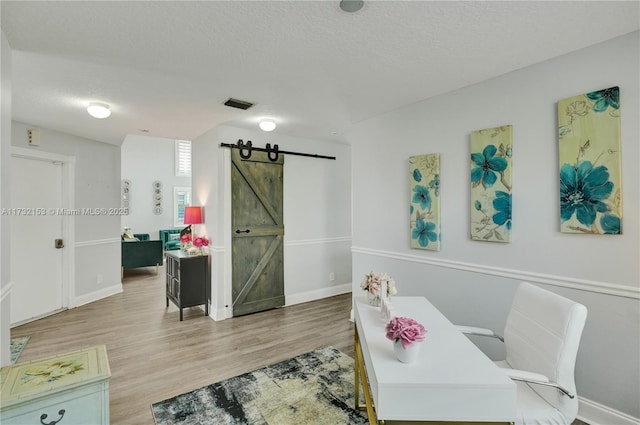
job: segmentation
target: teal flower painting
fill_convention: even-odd
[[[560,215],[561,232],[585,234],[621,234],[622,201],[621,196],[620,110],[620,92],[618,87],[612,87],[558,101],[558,111]]]
[[[508,163],[504,156],[495,156],[497,152],[497,149],[494,145],[490,144],[483,149],[482,154],[478,153],[471,153],[471,159],[475,166],[471,172],[471,182],[473,186],[478,186],[480,183],[486,189],[493,186],[496,182],[499,176],[506,170]]]
[[[512,142],[512,126],[508,125],[489,129],[475,131],[471,133],[470,175],[471,195],[471,212],[470,235],[472,240],[499,242],[507,243],[511,241],[512,218],[511,177]]]
[[[425,248],[428,246],[429,242],[435,243],[438,239],[438,235],[436,232],[436,225],[432,222],[425,222],[424,220],[418,219],[415,227],[412,231],[412,241],[413,239],[417,240],[419,246]]]
[[[413,156],[409,158],[410,172],[410,226],[411,248],[440,251],[440,159],[439,154],[427,154],[425,155]]]
[[[416,185],[413,189],[414,194],[411,202],[419,204],[420,208],[424,210],[431,210],[431,206],[432,202],[431,199],[431,195],[428,188],[420,185]]]
[[[497,212],[492,216],[493,223],[499,226],[506,226],[506,229],[510,231],[511,229],[511,214],[512,210],[511,205],[511,194],[501,191],[496,191],[496,196],[492,203],[494,208]]]

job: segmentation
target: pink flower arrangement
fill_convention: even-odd
[[[192,235],[190,234],[185,234],[180,237],[180,241],[183,243],[188,243],[192,241]]]
[[[413,319],[405,317],[394,317],[386,326],[386,336],[388,339],[396,342],[401,340],[402,347],[406,349],[416,342],[420,342],[424,341],[426,332],[424,326]]]
[[[193,245],[199,248],[201,248],[209,245],[209,240],[204,236],[200,236],[202,237],[195,237],[193,240]]]
[[[395,285],[395,281],[386,273],[374,273],[372,272],[364,276],[366,277],[363,280],[360,285],[363,290],[366,290],[376,296],[380,296],[381,287],[383,282],[386,282],[387,286],[387,295],[393,295],[397,294],[397,290]]]

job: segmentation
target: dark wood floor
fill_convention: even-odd
[[[135,269],[125,272],[123,293],[14,328],[11,337],[31,336],[19,360],[25,361],[101,344],[106,344],[112,374],[110,385],[110,415],[112,424],[153,424],[150,404],[329,344],[353,357],[353,324],[349,320],[352,299],[349,294],[217,322],[205,316],[201,308],[185,309],[183,322],[179,321],[177,308],[172,304],[166,309],[164,291],[164,270],[161,266],[157,276],[154,268]]]

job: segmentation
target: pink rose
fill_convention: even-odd
[[[208,246],[209,244],[209,240],[204,237],[196,237],[193,242],[196,247],[201,247]]]
[[[190,242],[191,240],[191,236],[190,234],[186,234],[182,236],[181,235],[180,241],[184,243]]]
[[[393,341],[401,341],[403,348],[408,348],[415,342],[420,342],[424,341],[426,331],[423,325],[410,318],[404,317],[394,317],[386,326],[386,337]]]

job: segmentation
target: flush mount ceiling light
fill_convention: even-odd
[[[355,12],[361,9],[363,6],[364,1],[362,0],[341,0],[340,3],[340,7],[343,11],[351,13]]]
[[[262,119],[259,124],[259,126],[263,131],[268,132],[272,131],[276,128],[276,124],[274,120],[270,119]]]
[[[95,118],[103,119],[108,117],[112,114],[109,108],[109,105],[103,103],[91,102],[87,108],[88,113]]]

